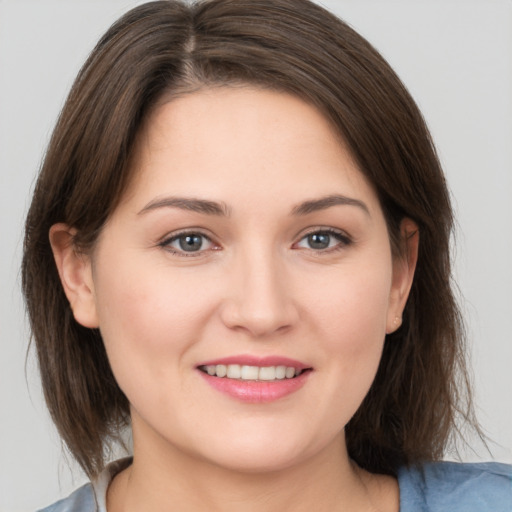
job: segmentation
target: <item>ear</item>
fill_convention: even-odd
[[[400,230],[400,253],[394,257],[393,266],[393,273],[388,312],[386,329],[386,333],[389,334],[397,330],[401,325],[403,312],[412,284],[418,256],[419,238],[419,229],[416,223],[408,218],[404,218],[401,223]]]
[[[99,327],[95,302],[91,263],[90,257],[77,249],[74,243],[74,238],[77,231],[66,224],[60,223],[52,226],[49,232],[50,243],[62,285],[76,321],[85,327],[92,328]]]

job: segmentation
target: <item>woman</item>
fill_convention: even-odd
[[[449,237],[453,220],[445,181],[420,112],[394,73],[371,46],[347,26],[320,7],[305,1],[215,1],[188,6],[172,1],[154,2],[134,9],[115,24],[100,41],[77,78],[51,140],[27,220],[23,281],[48,406],[62,438],[93,482],[50,510],[311,510],[503,510],[511,509],[511,470],[508,466],[436,464],[450,439],[458,414],[474,425],[469,395],[459,382],[467,382],[460,319],[450,288]],[[105,451],[129,424],[133,434],[133,457],[105,467]]]

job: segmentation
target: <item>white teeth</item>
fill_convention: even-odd
[[[259,380],[267,380],[265,381],[275,380],[276,376],[276,374],[275,367],[261,367],[259,370]]]
[[[216,365],[215,370],[216,368],[216,373],[217,377],[225,377],[227,373],[227,367],[224,365]]]
[[[201,368],[211,376],[221,377],[225,377],[233,379],[248,380],[255,380],[270,381],[286,379],[290,379],[301,374],[302,370],[298,368],[283,366],[285,365],[264,367],[232,364],[226,365],[218,364],[220,365],[208,365]]]
[[[241,378],[241,367],[238,365],[228,365],[227,368],[227,376],[228,378],[239,379]]]
[[[296,372],[295,368],[291,367],[287,367],[285,373],[286,378],[292,378],[294,377]]]
[[[285,378],[286,374],[286,367],[284,366],[278,366],[277,365],[275,375],[276,373],[276,379],[278,379],[280,380]]]
[[[259,372],[259,368],[255,366],[249,366],[246,365],[242,366],[241,374],[241,378],[244,380],[258,380]]]

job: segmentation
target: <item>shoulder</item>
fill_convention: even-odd
[[[498,463],[487,463],[465,464],[450,462],[440,462],[400,469],[398,475],[400,490],[400,510],[404,512],[414,511],[431,512],[453,512],[457,511],[472,512],[512,512],[512,466]]]
[[[106,498],[108,486],[114,477],[121,471],[129,466],[132,462],[132,457],[127,457],[108,464],[106,468],[91,482],[81,487],[74,492],[69,497],[59,501],[48,507],[37,512],[106,512]]]
[[[39,511],[40,512],[97,512],[97,506],[92,485],[90,483],[81,487],[75,491],[67,498],[61,500],[46,508]]]

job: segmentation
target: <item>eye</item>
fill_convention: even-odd
[[[160,245],[174,254],[190,256],[194,255],[194,253],[201,253],[207,250],[210,250],[215,247],[212,241],[206,235],[196,232],[185,232],[170,237],[161,242]]]
[[[338,248],[342,248],[350,244],[351,242],[350,238],[341,232],[330,229],[323,229],[318,231],[310,232],[296,243],[296,247],[314,250],[317,251],[324,251]]]

